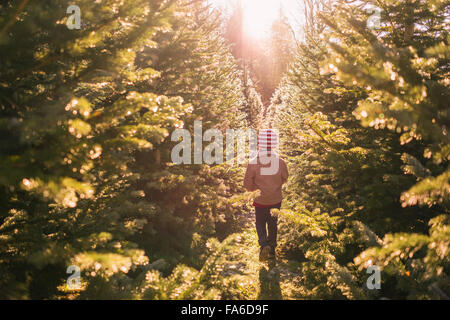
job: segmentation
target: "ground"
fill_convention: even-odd
[[[222,298],[227,299],[247,299],[251,300],[260,299],[267,299],[274,300],[281,299],[286,300],[307,298],[301,296],[300,292],[302,277],[298,272],[298,265],[278,255],[276,261],[259,262],[259,249],[256,231],[253,219],[248,219],[245,227],[242,232],[231,235],[222,243],[222,250],[219,257],[215,262],[221,284]]]

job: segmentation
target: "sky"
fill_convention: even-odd
[[[300,28],[302,15],[303,11],[301,5],[302,0],[242,0],[244,12],[244,26],[246,33],[256,38],[263,39],[267,34],[273,22],[278,16],[280,7],[282,8],[283,12],[287,17],[291,25],[296,31]],[[212,4],[218,8],[228,11],[231,7],[231,5],[235,0],[207,0]]]

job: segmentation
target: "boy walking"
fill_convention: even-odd
[[[275,130],[267,129],[260,131],[258,138],[258,152],[255,158],[250,160],[246,172],[244,180],[244,187],[249,191],[260,190],[260,195],[254,199],[253,204],[255,208],[256,226],[260,248],[260,262],[275,257],[275,250],[277,243],[277,217],[271,216],[271,209],[274,208],[280,209],[282,200],[282,185],[288,180],[288,172],[286,164],[278,155],[275,151],[278,144],[278,136]]]

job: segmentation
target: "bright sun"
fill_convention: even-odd
[[[299,6],[300,1],[296,0],[241,0],[244,18],[243,16],[244,31],[247,35],[253,38],[260,39],[266,38],[273,22],[279,17],[280,8],[282,8],[283,12],[288,18],[292,22],[298,17],[301,10]],[[214,4],[220,8],[230,8],[231,4],[239,0],[209,0]]]
[[[269,31],[274,20],[278,17],[280,8],[280,0],[243,0],[243,6],[244,16],[243,18],[244,30],[249,36],[260,39],[266,37]]]

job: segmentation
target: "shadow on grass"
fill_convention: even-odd
[[[276,267],[275,261],[271,261],[267,263],[267,266],[261,266],[259,273],[260,291],[258,297],[259,300],[279,300],[283,299],[281,290],[279,280],[280,282],[280,276],[279,271]]]

